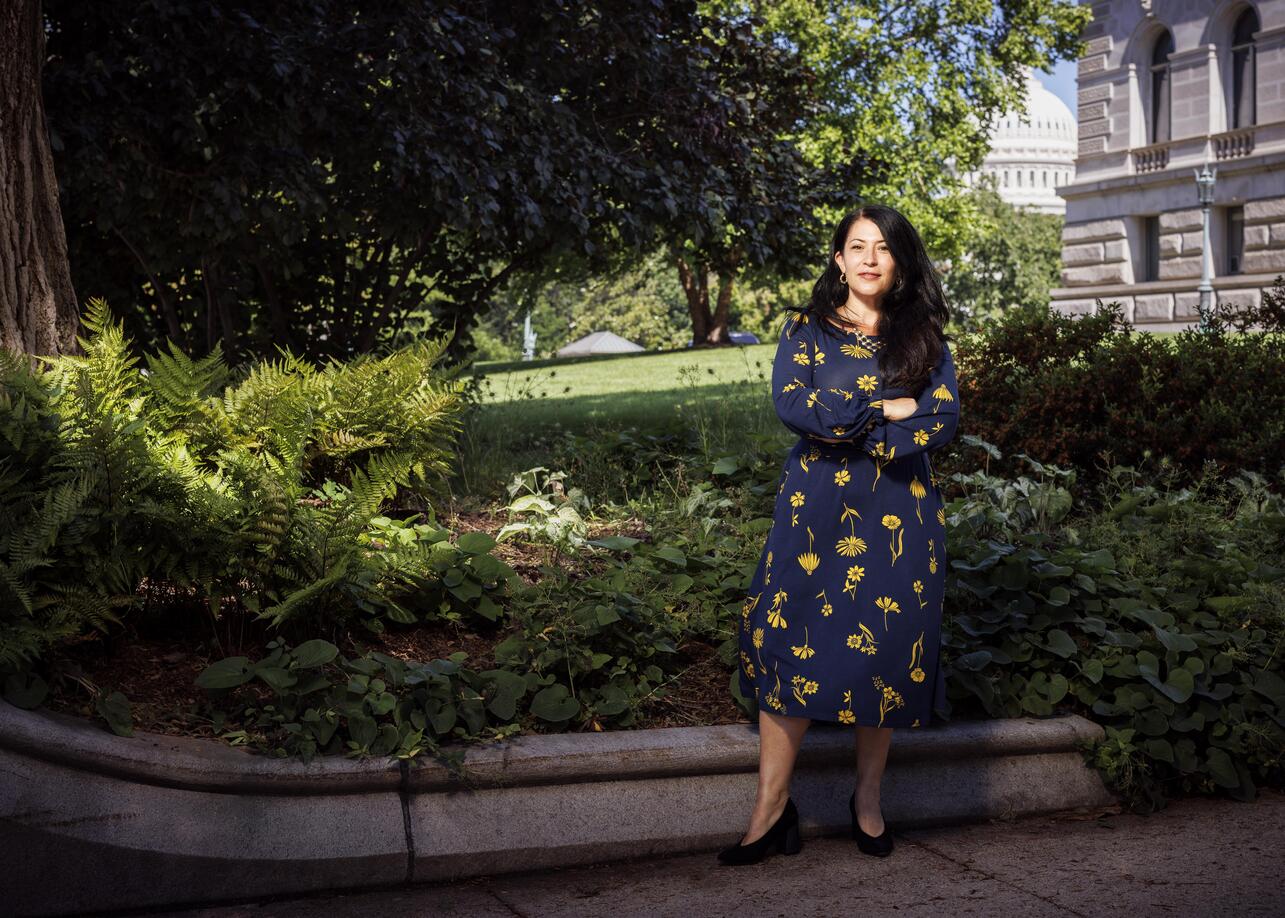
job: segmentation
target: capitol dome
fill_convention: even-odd
[[[1004,114],[996,121],[991,136],[991,146],[980,170],[969,174],[967,180],[971,185],[980,173],[993,176],[1001,198],[1012,204],[1047,213],[1065,213],[1065,202],[1056,193],[1056,186],[1070,184],[1075,178],[1074,162],[1077,152],[1077,121],[1067,105],[1039,81],[1033,67],[1026,67],[1026,113],[1012,111]]]

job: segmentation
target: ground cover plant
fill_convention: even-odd
[[[735,430],[719,398],[701,399],[700,372],[692,371],[673,426],[544,430],[539,464],[514,468],[519,449],[495,458],[487,474],[509,473],[493,490],[462,491],[469,444],[486,440],[487,410],[467,412],[460,382],[436,367],[431,346],[319,368],[290,358],[237,371],[172,350],[138,364],[104,310],[90,313],[85,355],[38,368],[10,359],[0,380],[0,469],[6,517],[21,522],[3,535],[5,695],[13,703],[81,711],[126,734],[139,727],[210,736],[278,755],[456,755],[461,745],[529,731],[600,730],[750,720],[756,712],[737,692],[735,620],[767,528],[787,438],[775,425]],[[950,717],[1046,716],[1073,710],[1104,725],[1108,738],[1084,753],[1134,806],[1152,807],[1181,792],[1218,791],[1242,797],[1281,780],[1283,594],[1281,476],[1205,463],[1197,477],[1169,458],[1085,470],[1048,463],[966,434],[934,461],[946,492],[949,559],[944,637]],[[732,374],[728,384],[757,399],[758,383]],[[450,456],[456,426],[463,427],[464,455]]]
[[[384,356],[315,365],[287,355],[231,371],[218,353],[194,361],[176,348],[147,355],[145,368],[103,303],[97,302],[85,318],[84,356],[62,356],[37,365],[16,354],[0,358],[0,531],[0,666],[14,673],[60,640],[120,624],[128,616],[186,614],[193,634],[205,629],[221,644],[236,643],[230,624],[254,617],[294,637],[357,625],[373,630],[438,610],[455,594],[484,616],[492,610],[484,593],[508,581],[508,571],[480,557],[486,552],[466,539],[443,550],[444,534],[429,525],[398,531],[384,513],[404,499],[423,505],[448,467],[461,410],[460,383],[436,368],[442,342],[423,342]],[[464,580],[472,581],[476,594],[460,591]]]

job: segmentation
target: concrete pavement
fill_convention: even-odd
[[[599,866],[563,868],[349,894],[328,894],[218,908],[129,914],[170,914],[193,918],[300,918],[304,916],[467,916],[471,918],[542,918],[546,916],[647,916],[883,916],[1110,916],[1188,918],[1285,915],[1285,793],[1265,790],[1254,803],[1198,798],[1174,801],[1166,810],[1146,816],[1104,811],[902,831],[893,854],[885,860],[864,856],[845,837],[805,837],[802,853],[737,869],[717,866],[713,851]]]

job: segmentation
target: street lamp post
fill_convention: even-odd
[[[1210,330],[1212,311],[1212,260],[1210,218],[1211,208],[1214,198],[1214,192],[1216,169],[1211,171],[1209,165],[1205,163],[1202,170],[1195,172],[1199,201],[1202,207],[1202,260],[1201,279],[1199,287],[1199,328],[1203,333]]]

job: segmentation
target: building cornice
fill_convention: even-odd
[[[1104,284],[1053,288],[1049,293],[1054,299],[1103,298],[1126,296],[1131,297],[1162,293],[1185,293],[1195,291],[1200,282],[1200,277],[1189,277],[1147,282]],[[1234,289],[1248,287],[1269,287],[1273,285],[1275,278],[1285,272],[1252,274],[1246,273],[1216,276],[1211,279],[1212,287],[1216,289]]]
[[[1066,200],[1085,197],[1098,197],[1105,193],[1178,184],[1189,184],[1193,182],[1193,168],[1185,165],[1151,172],[1128,174],[1086,182],[1079,182],[1055,187],[1057,194]],[[1275,152],[1253,155],[1235,159],[1210,162],[1211,167],[1216,168],[1220,177],[1244,172],[1271,171],[1280,168],[1285,162],[1285,149]],[[1132,151],[1120,151],[1117,155],[1129,155]]]

